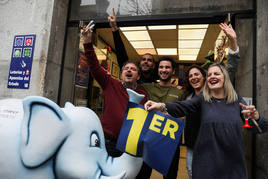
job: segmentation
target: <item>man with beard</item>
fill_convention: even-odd
[[[129,99],[126,88],[129,88],[136,91],[138,93],[146,95],[144,97],[140,104],[143,104],[147,101],[146,92],[137,86],[137,81],[140,77],[140,73],[137,63],[132,61],[128,61],[122,66],[121,73],[122,82],[115,79],[110,75],[101,67],[94,51],[92,40],[92,33],[90,30],[82,35],[84,45],[85,55],[87,59],[89,68],[92,76],[98,83],[101,87],[103,91],[104,103],[104,109],[103,116],[101,120],[102,127],[105,135],[105,143],[107,151],[110,156],[117,157],[123,153],[116,149],[116,142],[122,125],[124,120],[125,113]]]
[[[154,82],[150,83],[145,83],[141,84],[141,87],[146,90],[148,95],[148,99],[151,100],[159,102],[168,102],[184,100],[186,97],[186,95],[184,91],[173,86],[171,82],[171,77],[174,75],[175,71],[175,63],[172,58],[168,57],[169,56],[165,56],[161,58],[160,57],[159,62],[158,69],[159,83]],[[180,147],[178,146],[173,158],[173,160],[170,166],[167,176],[162,177],[164,178],[171,179],[176,179],[177,177],[178,167],[180,155]],[[136,178],[150,178],[150,177],[152,170],[149,166],[144,163],[140,172]]]
[[[124,45],[120,35],[119,29],[116,22],[116,17],[114,9],[113,10],[113,15],[107,17],[111,28],[112,30],[114,41],[117,59],[118,63],[120,67],[121,68],[124,63],[125,62],[129,59]],[[141,74],[140,78],[138,82],[139,84],[143,83],[147,83],[156,82],[157,78],[157,73],[155,69],[155,62],[152,54],[148,53],[145,53],[145,54],[141,56],[141,60],[139,64],[139,66],[141,70]]]

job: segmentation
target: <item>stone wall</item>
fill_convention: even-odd
[[[268,5],[268,1],[264,0],[257,0],[257,25],[256,29],[257,33],[257,59],[256,70],[257,74],[256,85],[257,83],[256,90],[256,97],[257,107],[261,115],[268,119],[268,52],[267,48],[268,44],[268,10],[267,12]],[[255,142],[255,148],[256,146],[255,155],[255,166],[256,179],[268,179],[268,133],[261,135],[256,135]]]
[[[42,95],[44,86],[44,78],[46,71],[46,64],[48,55],[49,41],[50,36],[51,32],[51,25],[53,6],[54,1],[48,0],[7,0],[3,1],[0,1],[0,37],[1,41],[0,56],[0,81],[1,79],[0,88],[0,98],[22,98],[29,95]],[[30,84],[30,89],[8,89],[7,86],[10,62],[14,37],[16,35],[26,35],[29,34],[36,34],[36,40],[32,68]]]
[[[58,97],[59,79],[60,79],[62,58],[66,25],[68,6],[69,1],[61,0],[54,1],[48,0],[5,0],[0,2],[0,36],[1,40],[0,57],[0,81],[1,79],[0,87],[1,89],[0,94],[0,98],[22,98],[31,95],[45,96],[56,102]],[[36,40],[31,75],[30,85],[29,89],[11,89],[7,88],[8,77],[14,36],[17,35],[26,35],[29,34],[36,34]]]

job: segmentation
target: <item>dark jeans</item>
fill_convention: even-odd
[[[171,164],[168,172],[167,176],[162,175],[164,179],[176,179],[177,177],[179,163],[180,153],[180,146],[179,144],[176,150]],[[139,173],[136,178],[137,179],[150,179],[151,174],[152,172],[152,168],[150,168],[144,161],[141,169]]]
[[[148,166],[144,161],[142,167],[140,171],[136,177],[136,179],[150,179],[151,174],[152,172],[152,168]]]
[[[171,164],[168,172],[167,176],[163,176],[164,179],[176,179],[177,177],[179,163],[180,153],[180,146],[179,144],[176,150]]]

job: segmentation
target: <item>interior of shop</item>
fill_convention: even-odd
[[[184,71],[189,65],[194,64],[205,65],[209,61],[214,61],[217,57],[216,48],[225,43],[225,53],[228,54],[228,42],[222,38],[226,36],[221,30],[218,24],[198,24],[176,25],[132,26],[120,27],[120,34],[128,54],[129,58],[136,61],[140,61],[140,56],[146,53],[151,53],[156,61],[163,56],[170,56],[177,63],[176,72],[172,80],[177,85],[183,86],[183,79]],[[83,54],[83,46],[80,38],[79,49],[79,57],[77,68],[75,91],[75,104],[87,106],[96,111],[99,116],[101,117],[103,106],[101,91],[96,81],[91,78],[87,70],[87,66]],[[115,48],[111,28],[96,28],[94,31],[94,46],[97,57],[103,67],[116,79],[120,80],[120,70],[116,59]]]

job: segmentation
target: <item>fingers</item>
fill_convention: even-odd
[[[115,11],[113,7],[113,11],[112,9],[113,13],[111,16],[108,16],[108,21],[111,22],[115,21],[116,19]]]
[[[115,18],[115,11],[113,7],[113,15]]]
[[[148,100],[144,105],[145,110],[149,110],[150,106],[152,105],[152,101]]]
[[[241,103],[239,103],[242,108],[245,109],[247,106]]]
[[[256,111],[256,109],[254,105],[248,105],[248,106],[241,103],[240,104],[240,105],[243,109],[252,111]]]
[[[240,106],[244,109],[242,112],[242,113],[245,117],[246,118],[250,118],[257,119],[259,118],[259,114],[257,110],[254,105],[250,105],[248,106],[241,103],[240,102]]]
[[[220,23],[219,27],[220,26],[223,30],[224,29],[232,28],[232,25],[230,24],[228,25],[224,23]]]

